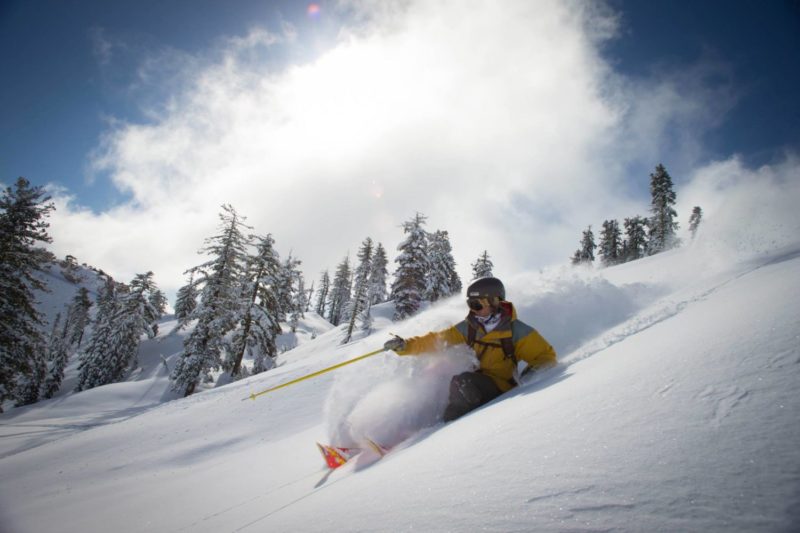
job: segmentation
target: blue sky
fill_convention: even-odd
[[[97,144],[110,119],[142,121],[141,105],[166,96],[158,86],[131,90],[139,63],[166,46],[192,54],[210,51],[220,38],[244,33],[255,24],[278,29],[283,20],[292,23],[313,39],[331,31],[321,20],[308,18],[306,3],[295,1],[236,0],[229,2],[210,0],[145,0],[133,2],[118,1],[2,0],[0,4],[0,65],[4,81],[0,89],[0,180],[7,183],[21,175],[38,184],[53,182],[66,186],[85,204],[99,210],[119,201],[121,196],[108,181],[89,179],[86,159]],[[96,48],[98,38],[118,41],[128,48],[116,51],[112,64],[104,64]],[[277,64],[282,64],[296,58],[274,58]]]
[[[70,253],[123,277],[147,269],[162,271],[168,289],[179,284],[180,272],[196,263],[195,251],[214,226],[219,203],[232,202],[260,232],[275,232],[279,250],[295,250],[313,274],[354,251],[368,230],[391,250],[400,239],[398,225],[418,210],[430,216],[430,229],[449,229],[462,270],[485,248],[510,271],[545,265],[567,257],[586,224],[646,211],[649,171],[662,161],[680,186],[711,174],[709,165],[728,162],[744,174],[763,165],[779,165],[800,146],[800,3],[793,1],[611,1],[603,3],[443,1],[438,3],[354,0],[320,3],[319,13],[310,17],[307,3],[292,1],[1,1],[0,6],[0,183],[24,176],[36,184],[52,183],[63,188],[52,228],[57,254]],[[337,222],[335,235],[321,234],[305,245],[301,226],[340,218],[344,212],[353,222]],[[165,236],[155,244],[137,237],[137,223]],[[468,205],[484,195],[494,207],[477,217]],[[519,250],[513,231],[537,236],[529,249]],[[146,246],[151,265],[121,250]],[[486,190],[487,183],[501,183],[501,193]]]
[[[716,83],[729,83],[736,87],[738,100],[718,130],[709,134],[709,145],[718,157],[740,152],[750,164],[758,165],[771,162],[786,149],[800,147],[800,20],[800,2],[784,0],[762,2],[709,0],[697,1],[620,1],[611,3],[621,12],[623,28],[620,38],[612,41],[606,50],[620,72],[644,76],[661,67],[676,69],[703,59],[718,62],[725,68]]]

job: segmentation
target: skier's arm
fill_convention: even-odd
[[[425,335],[406,339],[405,346],[402,350],[397,351],[398,355],[418,355],[418,354],[438,351],[448,346],[466,342],[466,340],[455,327],[453,327],[437,332],[432,332]]]
[[[515,344],[515,354],[517,359],[525,361],[532,370],[554,366],[557,361],[556,353],[552,346],[535,330],[533,330]]]

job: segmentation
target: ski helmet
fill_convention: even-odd
[[[487,277],[476,280],[470,284],[467,290],[467,298],[485,298],[494,303],[496,298],[499,300],[505,300],[505,290],[503,284],[499,279],[492,277]]]

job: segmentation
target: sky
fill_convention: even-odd
[[[183,271],[202,262],[196,252],[215,231],[221,204],[232,204],[257,233],[273,233],[279,252],[300,258],[309,281],[355,252],[367,235],[386,245],[391,261],[402,236],[401,223],[420,211],[428,217],[428,230],[448,229],[461,276],[469,278],[469,264],[487,249],[500,276],[565,261],[576,247],[583,227],[648,212],[650,171],[660,162],[670,171],[679,194],[679,220],[684,228],[694,201],[713,217],[714,195],[733,183],[767,178],[776,184],[797,179],[800,113],[800,5],[796,2],[584,2],[357,0],[316,3],[237,0],[232,2],[3,1],[0,6],[0,182],[9,184],[20,175],[50,188],[58,208],[51,218],[52,250],[59,256],[71,254],[124,280],[149,269],[170,294],[184,282]]]

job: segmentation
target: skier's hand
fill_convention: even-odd
[[[392,339],[391,339],[384,344],[384,350],[391,351],[401,351],[405,348],[406,344],[405,340],[402,337],[396,336]]]

